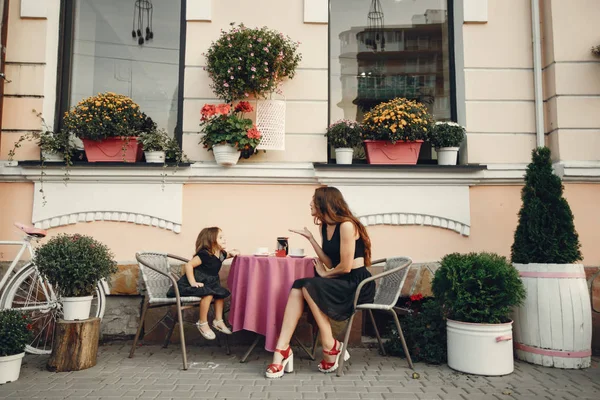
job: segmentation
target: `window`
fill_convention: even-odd
[[[344,118],[361,121],[364,113],[380,103],[398,97],[405,97],[423,102],[438,121],[455,119],[453,66],[452,57],[452,0],[330,0],[329,35],[329,122]],[[370,13],[375,3],[380,14]]]
[[[182,53],[185,24],[181,24],[183,2],[172,0],[135,1],[131,0],[68,0],[63,2],[62,17],[61,73],[57,105],[57,122],[59,127],[61,117],[68,108],[76,104],[82,99],[101,92],[109,91],[129,96],[137,103],[143,111],[170,134],[181,135],[183,70]],[[144,43],[139,45],[139,38],[131,33],[139,29],[144,37]],[[152,31],[152,37],[147,41],[146,28]],[[151,5],[153,9],[143,9]]]

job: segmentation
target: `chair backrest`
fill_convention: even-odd
[[[165,298],[167,292],[172,285],[172,282],[168,276],[171,272],[167,253],[149,252],[137,252],[136,257],[147,292],[148,297],[150,300],[154,298]]]
[[[385,260],[384,272],[395,269],[399,269],[398,270],[386,276],[382,277],[377,288],[373,304],[386,305],[391,307],[395,306],[400,296],[402,288],[413,260],[407,257],[392,257]]]

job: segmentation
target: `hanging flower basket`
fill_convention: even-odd
[[[285,150],[285,121],[286,105],[285,100],[257,100],[256,120],[258,129],[261,133],[262,137],[257,149],[262,150]]]

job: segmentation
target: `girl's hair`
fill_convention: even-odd
[[[365,266],[371,266],[371,242],[365,227],[351,212],[342,194],[337,188],[324,186],[316,189],[313,197],[316,213],[315,220],[315,224],[338,223],[349,221],[353,223],[360,236],[364,243],[365,251],[364,260],[365,258]]]
[[[196,254],[203,249],[207,250],[213,254],[216,250],[220,250],[217,242],[217,238],[221,229],[217,227],[209,227],[201,230],[197,238],[195,248],[196,246]]]

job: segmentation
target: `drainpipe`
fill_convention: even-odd
[[[542,78],[541,36],[540,27],[540,5],[539,0],[531,0],[532,28],[533,52],[534,93],[535,103],[536,138],[536,143],[539,148],[545,146],[544,119],[543,87]]]
[[[0,131],[1,133],[2,125],[3,104],[4,100],[4,84],[6,83],[5,68],[6,47],[7,39],[8,18],[9,8],[9,0],[0,0],[0,60]]]

